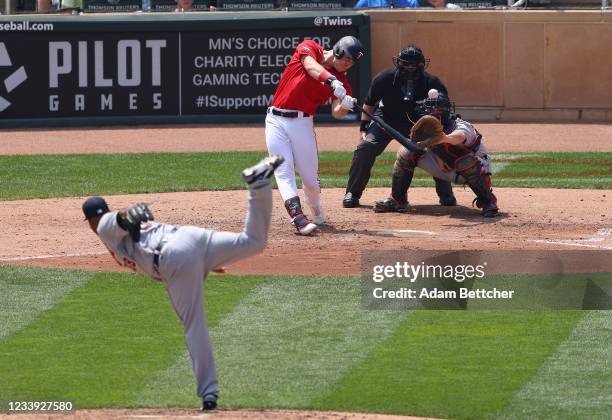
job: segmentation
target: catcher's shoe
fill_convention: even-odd
[[[482,213],[483,217],[495,217],[499,215],[499,210],[497,206],[497,199],[495,195],[491,191],[491,201],[485,202],[478,197],[474,199],[472,205],[478,207],[476,208],[482,209]]]
[[[246,169],[242,171],[242,175],[244,180],[247,184],[252,184],[258,180],[270,178],[274,172],[274,170],[284,162],[284,158],[278,154],[273,156],[269,156],[263,159],[257,164]]]
[[[442,197],[441,196],[439,201],[441,206],[455,206],[457,205],[457,201],[454,195],[450,195],[452,196],[446,196]]]
[[[208,394],[203,397],[203,401],[202,410],[204,411],[208,411],[215,410],[217,407],[217,399],[218,399],[217,395],[213,394]]]
[[[318,226],[310,221],[304,214],[298,214],[291,221],[294,226],[296,230],[297,235],[305,236],[309,235],[315,231]]]
[[[374,212],[379,213],[392,212],[405,213],[409,211],[409,202],[401,203],[393,198],[390,197],[380,201],[376,201],[373,207]]]

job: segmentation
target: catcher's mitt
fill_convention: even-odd
[[[410,132],[410,138],[412,142],[414,142],[419,149],[431,148],[433,146],[439,143],[445,136],[442,125],[439,119],[430,115],[426,115],[422,117],[415,123]]]
[[[138,242],[140,238],[140,234],[141,222],[145,222],[155,220],[147,205],[143,203],[139,203],[127,209],[124,214],[120,214],[121,227],[128,231],[130,235],[135,242]]]

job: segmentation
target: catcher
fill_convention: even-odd
[[[481,209],[484,217],[494,217],[498,215],[497,198],[492,192],[491,181],[490,160],[480,134],[471,124],[454,114],[454,105],[445,94],[432,90],[422,104],[423,115],[411,129],[410,138],[417,146],[420,152],[411,152],[403,146],[399,149],[393,171],[391,197],[376,202],[373,208],[374,212],[407,212],[409,206],[407,195],[416,166],[420,167],[435,177],[458,184],[468,185],[476,195],[472,204]]]

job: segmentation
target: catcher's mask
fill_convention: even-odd
[[[423,101],[422,108],[424,113],[434,116],[439,119],[446,130],[454,118],[455,105],[449,98],[448,96],[440,92],[437,98],[428,98]]]
[[[421,49],[414,45],[410,45],[400,51],[398,55],[393,57],[393,63],[397,70],[398,77],[402,80],[418,80],[423,76],[425,68],[428,66],[430,60],[425,58]]]

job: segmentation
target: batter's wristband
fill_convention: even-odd
[[[318,79],[320,81],[330,86],[333,80],[337,80],[329,71],[325,70],[319,74]]]
[[[360,123],[360,132],[366,132],[371,122],[370,120],[361,120]]]

